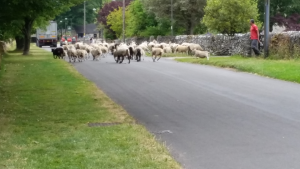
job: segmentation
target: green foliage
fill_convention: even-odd
[[[207,31],[207,27],[201,22],[199,22],[196,26],[194,32],[194,34],[205,34]]]
[[[257,4],[256,0],[225,0],[227,1],[219,0],[208,0],[207,5],[204,10],[205,11],[205,15],[203,19],[203,23],[207,26],[209,30],[217,31],[224,34],[233,35],[236,33],[243,33],[249,31],[249,27],[250,19],[254,19],[257,20],[258,14]]]
[[[115,33],[118,38],[120,38],[122,36],[123,24],[123,15],[122,13],[123,9],[122,7],[118,7],[120,8],[116,9],[107,16],[107,23],[110,27]],[[128,21],[131,16],[131,13],[126,10],[125,13],[125,23],[129,24],[128,23]]]
[[[185,33],[188,34],[193,34],[196,26],[200,21],[204,14],[203,9],[206,4],[206,0],[173,0],[174,26],[174,28],[178,28],[178,30],[181,30],[181,28],[185,28]],[[171,13],[171,1],[151,0],[142,0],[142,2],[146,10],[150,13],[154,13],[156,17],[158,20],[162,19],[166,19],[170,21]],[[176,32],[175,30],[173,31],[177,34],[179,32]]]
[[[152,28],[158,25],[158,23],[156,20],[154,15],[146,13],[146,12],[141,2],[141,0],[134,0],[136,1],[132,1],[128,7],[128,11],[130,14],[129,22],[128,23],[126,29],[126,35],[130,37],[133,36],[141,36],[142,32],[143,32],[148,28]]]
[[[275,16],[275,15],[279,13],[286,16],[289,16],[293,14],[298,13],[299,15],[300,7],[300,0],[271,0],[270,7],[270,16],[271,18]],[[264,10],[265,1],[263,0],[258,0],[259,18],[260,21],[264,21],[264,16],[265,8]],[[274,23],[271,19],[270,24],[270,30],[272,30],[272,25],[273,27]]]

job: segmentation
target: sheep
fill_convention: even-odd
[[[93,48],[91,51],[92,57],[93,55],[93,60],[100,60],[100,55],[101,57],[102,52],[100,48]]]
[[[190,44],[186,45],[190,47],[190,50],[188,54],[191,54],[191,51],[195,50],[194,49],[203,51],[202,47],[198,44],[192,43],[188,43]]]
[[[134,53],[137,61],[141,61],[141,56],[145,56],[145,52],[142,48],[138,46],[138,47],[134,49]],[[144,61],[144,58],[143,59]]]
[[[202,51],[194,49],[194,51],[193,49],[194,55],[197,59],[198,57],[201,58],[207,58],[208,61],[209,59],[209,52],[207,51]]]
[[[69,57],[69,61],[70,63],[73,58],[74,62],[75,62],[77,57],[77,53],[76,49],[71,49],[67,51],[68,57]]]
[[[129,53],[130,59],[133,59],[134,53],[134,49],[131,45],[129,48]]]
[[[172,53],[172,51],[171,47],[164,47],[163,51],[164,49],[164,53]]]
[[[104,46],[99,45],[98,48],[100,48],[102,53],[103,58],[105,58],[105,54],[108,53],[108,48]]]
[[[109,52],[110,50],[112,55],[115,48],[115,43],[110,43],[108,48]]]
[[[170,45],[172,50],[172,53],[174,53],[178,45],[179,47],[179,45],[174,43]]]
[[[88,46],[86,47],[87,55],[85,59],[86,60],[88,60],[90,55],[91,55],[91,50],[94,48],[92,46]]]
[[[154,63],[155,61],[155,60],[157,57],[158,55],[159,57],[157,60],[157,61],[161,58],[164,53],[163,49],[159,48],[152,48],[152,58]]]
[[[114,52],[113,54],[114,58],[117,58],[116,63],[120,63],[120,65],[123,61],[125,56],[127,56],[129,61],[128,64],[130,64],[130,60],[129,49],[128,49],[123,48],[119,49],[115,51]],[[119,59],[122,57],[122,60]]]
[[[188,55],[188,53],[190,50],[189,46],[184,46],[180,45],[176,47],[175,52],[176,54],[177,52],[182,53],[186,52]]]
[[[59,59],[63,59],[64,55],[64,51],[63,48],[59,48],[61,47],[55,49],[51,49],[51,50],[53,54],[54,59],[56,59],[58,56]]]
[[[77,55],[79,63],[80,62],[82,62],[85,57],[86,57],[87,53],[86,51],[81,49],[80,49],[75,50],[77,51]]]

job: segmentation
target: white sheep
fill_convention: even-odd
[[[159,57],[157,60],[157,61],[161,58],[164,53],[163,49],[159,48],[152,48],[152,58],[154,63],[155,61],[155,60],[157,57],[158,55]]]
[[[209,59],[209,53],[210,52],[206,51],[195,50],[197,49],[193,50],[194,54],[195,57],[198,58],[207,58],[208,61]]]
[[[180,45],[176,47],[175,52],[175,53],[179,52],[180,53],[184,53],[188,54],[188,53],[190,50],[189,46],[184,46]]]
[[[77,53],[76,49],[69,49],[67,52],[67,54],[69,58],[69,62],[71,62],[71,60],[74,60],[75,63],[77,57]]]
[[[167,46],[169,47],[164,47],[163,51],[164,49],[164,53],[172,53],[172,51],[171,47]]]
[[[81,62],[85,59],[83,58],[86,58],[87,54],[86,50],[78,49],[76,50],[77,52],[78,61]]]
[[[92,57],[93,55],[93,60],[100,60],[100,57],[102,53],[101,49],[99,47],[97,48],[93,48],[91,51]]]

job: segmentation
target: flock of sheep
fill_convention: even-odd
[[[209,61],[209,52],[203,50],[199,44],[189,43],[175,44],[177,43],[159,43],[155,40],[148,43],[146,41],[138,45],[134,42],[132,42],[128,45],[124,43],[112,43],[100,42],[96,41],[95,43],[85,44],[80,42],[73,44],[64,45],[60,48],[52,49],[53,55],[62,58],[69,57],[69,62],[78,60],[78,62],[83,62],[81,61],[88,60],[91,56],[95,60],[99,60],[104,57],[110,52],[114,57],[116,63],[122,63],[125,58],[127,58],[130,64],[130,60],[134,59],[139,62],[141,61],[141,57],[146,55],[146,52],[151,53],[152,55],[153,62],[158,61],[163,55],[173,53],[184,53],[188,54],[193,55],[198,58],[207,58]]]

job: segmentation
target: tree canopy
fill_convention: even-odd
[[[258,16],[257,2],[254,0],[225,0],[227,1],[219,0],[208,0],[205,9],[205,15],[203,19],[203,22],[208,28],[210,30],[216,31],[224,34],[233,35],[236,33],[243,33],[249,31],[249,25],[250,19],[257,20]]]
[[[275,23],[276,21],[276,17],[282,16],[283,17],[288,17],[292,15],[299,14],[300,14],[300,0],[271,0],[270,7],[270,17],[273,18],[275,18],[270,20],[270,31],[272,31],[272,27]],[[265,8],[264,10],[265,1],[261,0],[258,0],[259,18],[260,21],[264,22],[264,16]],[[281,19],[279,18],[278,18],[279,20]],[[293,24],[292,22],[291,24]]]
[[[206,4],[206,0],[173,0],[173,14],[174,22],[173,24],[180,27],[185,28],[185,33],[188,34],[194,34],[194,30],[197,25],[200,21],[204,14],[204,8]],[[155,15],[157,19],[166,19],[170,21],[171,15],[171,1],[151,0],[142,0],[143,4],[147,11],[151,13],[153,12]]]

